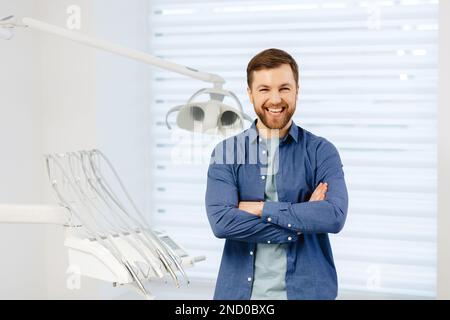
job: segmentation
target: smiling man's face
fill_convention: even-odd
[[[259,119],[266,128],[271,129],[283,129],[290,126],[290,121],[296,109],[296,104],[298,92],[298,87],[291,68],[289,64],[283,64],[276,68],[253,71],[253,80],[250,88],[248,88],[248,94],[257,115]]]

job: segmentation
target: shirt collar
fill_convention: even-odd
[[[288,133],[285,138],[288,136],[291,136],[295,142],[298,142],[298,128],[293,119],[289,130]],[[253,130],[257,133],[253,135],[250,135],[250,142],[253,143],[254,143],[259,136],[259,133],[256,126],[258,119],[255,119],[252,124],[250,128],[250,130]]]

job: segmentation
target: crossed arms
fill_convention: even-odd
[[[261,218],[264,207],[265,202],[261,201],[260,202],[250,201],[240,201],[238,207],[239,209],[247,212],[257,216]],[[311,196],[309,200],[310,201],[320,201],[325,200],[326,193],[328,185],[327,183],[320,182],[319,184]]]
[[[348,196],[340,159],[337,151],[331,143],[325,142],[319,146],[317,151],[318,157],[317,162],[316,181],[320,182],[316,187],[314,192],[308,202],[295,203],[285,202],[255,202],[239,201],[238,188],[234,180],[232,164],[210,164],[208,171],[208,179],[205,199],[207,215],[212,229],[216,237],[248,242],[265,243],[287,243],[296,241],[300,233],[338,233],[344,225],[347,213],[348,203]]]

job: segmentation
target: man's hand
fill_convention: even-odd
[[[320,183],[315,190],[311,196],[311,197],[309,201],[318,201],[325,200],[325,195],[327,191],[328,184],[326,182],[324,183]]]
[[[264,202],[244,201],[240,201],[239,204],[238,208],[251,214],[261,217],[263,209],[264,203]]]

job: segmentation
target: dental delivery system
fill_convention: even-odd
[[[111,280],[115,283],[131,283],[136,285],[145,296],[149,295],[143,281],[152,277],[162,278],[168,273],[172,278],[176,286],[180,286],[176,271],[180,272],[188,283],[190,283],[182,265],[192,266],[195,262],[204,260],[204,257],[192,258],[166,235],[159,235],[150,228],[144,216],[133,201],[111,163],[100,150],[91,150],[45,156],[48,176],[52,187],[58,199],[61,206],[67,209],[74,219],[70,221],[72,231],[80,225],[80,230],[76,231],[87,245],[78,247],[75,238],[68,238],[67,245],[74,244],[72,248],[74,254],[80,254],[80,251],[88,249],[101,252],[105,259],[109,259],[110,264],[104,264],[111,272],[105,272],[106,280]]]
[[[127,284],[136,288],[147,299],[155,299],[144,284],[152,278],[162,278],[168,275],[172,278],[176,286],[181,287],[177,273],[181,273],[187,285],[189,281],[184,268],[193,266],[197,262],[205,260],[204,256],[192,257],[179,245],[164,232],[151,229],[144,216],[133,201],[112,164],[102,152],[97,150],[44,155],[49,181],[61,208],[41,205],[0,205],[0,223],[46,223],[66,226],[65,246],[69,249],[69,264],[78,267],[82,275],[121,285]]]

